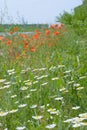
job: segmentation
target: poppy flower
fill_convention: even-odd
[[[49,49],[52,45],[52,43],[49,43],[48,45]]]
[[[58,31],[53,31],[55,32],[52,34],[57,35],[60,33]]]
[[[0,36],[0,41],[4,40],[3,39],[3,36]]]
[[[35,47],[33,46],[30,47],[30,52],[35,52]]]
[[[7,40],[6,43],[8,45],[12,44],[12,41],[11,40]]]
[[[54,25],[50,25],[50,28],[54,29]]]
[[[39,33],[38,32],[32,36],[32,40],[40,38],[39,37]]]
[[[58,24],[54,24],[54,28],[57,28],[58,26]]]
[[[53,29],[58,28],[58,24],[54,24],[49,27]]]
[[[45,34],[47,37],[50,33],[50,30],[46,29]]]
[[[15,32],[12,31],[10,31],[9,34],[11,35]]]
[[[24,49],[28,49],[28,43],[25,43],[24,45]]]
[[[18,29],[18,27],[15,27],[13,29],[15,33]]]

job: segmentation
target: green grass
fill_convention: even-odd
[[[15,42],[14,36],[9,37],[13,44],[9,46],[6,46],[5,41],[0,41],[0,130],[4,130],[6,128],[9,130],[14,130],[19,126],[26,130],[46,130],[49,124],[55,124],[53,130],[87,130],[87,124],[82,125],[83,121],[87,123],[87,102],[86,103],[87,97],[87,39],[84,34],[84,36],[80,37],[70,28],[66,28],[66,31],[64,32],[62,37],[58,35],[54,39],[53,34],[47,37],[51,40],[47,42],[44,35],[43,36],[44,30],[41,33],[41,37],[31,42],[30,44],[38,45],[38,43],[45,41],[45,44],[38,47],[35,52],[31,53],[30,51],[26,52],[27,53],[23,52],[23,48],[22,39],[18,36]],[[74,119],[70,123],[63,122],[69,119],[76,118],[74,117],[80,117],[78,120]],[[74,128],[73,126],[77,121],[81,126]],[[52,41],[52,47],[46,46]],[[77,107],[75,106],[79,106],[76,111],[73,107]],[[79,119],[82,119],[81,116],[85,118],[80,122]],[[86,113],[85,115],[79,115],[83,113]],[[20,55],[18,58],[16,54]]]

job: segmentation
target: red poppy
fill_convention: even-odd
[[[20,37],[23,38],[28,38],[29,37],[28,34],[22,34],[21,32]]]
[[[48,45],[49,49],[52,45],[52,43],[49,43]]]
[[[55,32],[52,34],[57,35],[60,33],[58,31],[53,31]]]
[[[54,25],[50,25],[50,28],[54,29]]]
[[[12,44],[12,41],[11,40],[7,40],[6,43],[8,45]]]
[[[0,36],[0,41],[4,40],[3,39],[3,36]]]
[[[28,49],[28,43],[25,43],[24,45],[24,49]]]
[[[8,33],[12,35],[12,34],[15,32],[11,31]]]
[[[53,29],[54,29],[58,27],[58,24],[54,24],[49,27]]]
[[[50,33],[50,30],[46,29],[45,34],[47,37]]]
[[[39,37],[39,33],[37,33],[33,35],[32,37],[33,41],[34,39],[38,39]]]
[[[35,52],[35,47],[33,46],[30,47],[30,52]]]
[[[61,23],[58,27],[59,30],[61,30],[64,25],[64,24]]]
[[[18,27],[15,27],[13,29],[15,33],[18,29]]]

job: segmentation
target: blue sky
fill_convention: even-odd
[[[14,22],[15,23],[20,23],[27,22],[31,24],[32,23],[55,23],[56,16],[59,16],[60,13],[61,15],[64,11],[71,12],[74,8],[75,7],[81,4],[82,4],[82,0],[0,0],[0,21],[2,20],[2,22],[6,22],[10,23]],[[2,16],[2,19],[1,18]]]

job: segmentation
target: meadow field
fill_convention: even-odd
[[[22,33],[18,34],[19,29],[18,26],[13,27],[9,32],[9,34],[4,37],[0,35],[0,130],[45,130],[49,129],[54,130],[87,130],[87,36],[87,32],[83,35],[78,35],[74,30],[74,29],[61,23],[62,24],[54,24],[47,28],[43,28],[39,30],[39,28],[35,29],[34,34],[31,35]]]

